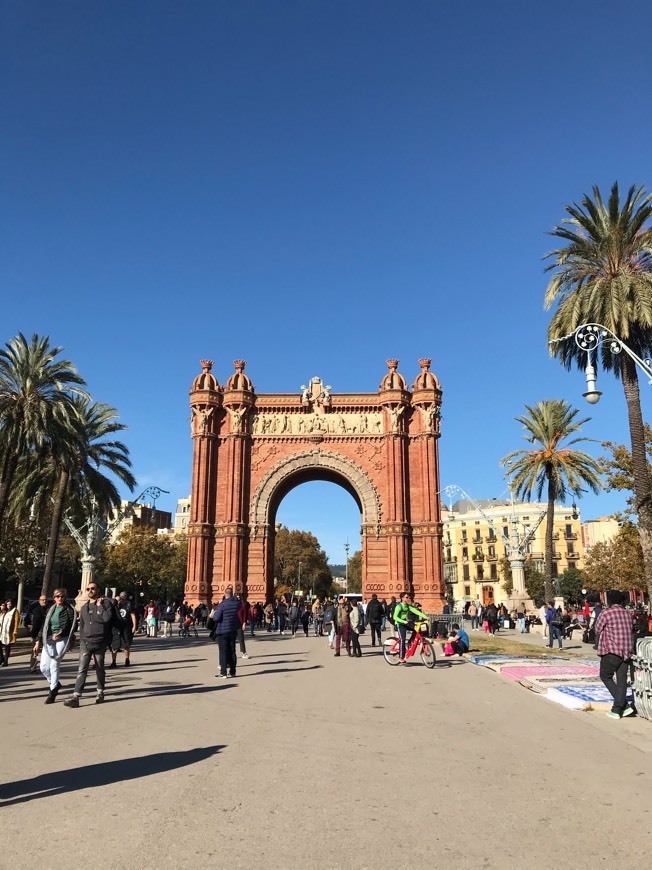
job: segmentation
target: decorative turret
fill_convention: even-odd
[[[380,387],[380,391],[393,390],[400,390],[407,391],[407,385],[405,380],[401,374],[397,370],[400,360],[396,359],[390,359],[386,361],[389,368],[389,372],[385,376],[382,381]]]
[[[421,358],[419,362],[421,369],[412,386],[412,404],[421,411],[422,425],[422,431],[430,434],[439,435],[439,429],[442,394],[439,382],[435,375],[430,370],[431,358]]]
[[[231,433],[242,434],[247,431],[247,418],[249,409],[253,406],[255,399],[254,388],[249,377],[244,372],[246,360],[234,360],[235,371],[228,380],[224,389],[224,404],[231,416]]]
[[[245,391],[253,393],[254,389],[250,379],[244,372],[246,364],[246,360],[234,360],[234,365],[236,369],[235,373],[231,375],[226,384],[225,389],[227,391]]]
[[[200,362],[203,370],[201,374],[197,376],[193,382],[191,389],[191,392],[200,391],[219,391],[219,385],[216,378],[212,373],[213,360],[201,360]]]

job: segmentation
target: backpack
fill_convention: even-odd
[[[334,609],[331,605],[325,608],[323,616],[324,622],[329,623],[334,622]]]

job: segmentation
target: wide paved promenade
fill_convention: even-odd
[[[548,868],[562,862],[576,868],[639,867],[652,825],[652,724],[641,720],[611,721],[602,715],[568,712],[484,669],[462,662],[439,662],[433,672],[419,664],[392,669],[366,645],[363,659],[335,658],[322,639],[262,636],[248,643],[251,659],[239,662],[236,680],[215,680],[217,649],[206,639],[137,640],[132,667],[108,671],[106,704],[94,706],[94,674],[79,710],[65,708],[61,702],[45,707],[46,681],[26,673],[24,658],[0,671],[2,867],[17,868],[176,868],[185,867],[384,870],[391,866]],[[76,670],[76,655],[68,656],[63,682],[69,688]]]

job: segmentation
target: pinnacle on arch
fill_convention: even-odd
[[[388,365],[389,371],[382,380],[380,387],[381,390],[406,390],[407,388],[405,380],[397,370],[400,359],[391,358],[386,360],[386,364]]]
[[[430,390],[434,389],[439,391],[440,387],[438,380],[434,374],[430,370],[432,359],[423,357],[418,360],[421,370],[417,376],[412,386],[412,391],[414,392],[427,389]]]
[[[233,361],[236,372],[228,379],[226,386],[226,390],[236,390],[253,392],[253,387],[249,378],[244,372],[246,364],[246,360],[237,359]]]
[[[192,385],[192,391],[200,390],[217,391],[219,387],[218,381],[212,373],[213,360],[205,359],[201,359],[200,363],[202,367],[202,373],[195,378]]]

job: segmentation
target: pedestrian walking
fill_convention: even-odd
[[[318,598],[313,606],[313,620],[315,637],[323,636],[324,624],[324,608]]]
[[[350,608],[348,600],[344,596],[340,596],[339,602],[335,612],[336,629],[335,644],[335,656],[339,658],[340,654],[342,639],[344,641],[348,657],[352,655],[351,648],[350,619]]]
[[[26,626],[29,630],[33,645],[31,651],[29,669],[31,673],[37,673],[39,669],[40,654],[43,647],[42,634],[46,616],[48,612],[47,597],[42,594],[38,600],[29,610],[25,622]]]
[[[291,633],[293,637],[295,636],[298,628],[300,616],[300,609],[298,599],[294,598],[288,611],[288,615],[290,623]]]
[[[214,611],[213,616],[216,637],[219,649],[219,671],[215,676],[221,679],[236,676],[236,652],[235,647],[238,629],[241,624],[238,614],[241,604],[239,598],[234,595],[232,587],[227,587],[224,594],[224,598]]]
[[[79,701],[84,689],[92,657],[95,661],[97,688],[96,704],[104,703],[105,677],[105,666],[104,659],[111,635],[111,624],[113,616],[113,604],[100,595],[99,587],[94,581],[87,588],[89,599],[81,608],[79,616],[80,642],[79,667],[73,695],[64,702],[65,707],[79,708]]]
[[[309,629],[311,614],[311,612],[308,606],[304,606],[304,607],[300,615],[300,621],[302,625],[304,632],[305,637],[308,637],[309,633]]]
[[[607,595],[607,608],[599,614],[596,624],[596,633],[598,637],[598,654],[600,658],[600,677],[613,699],[612,709],[606,713],[609,718],[619,719],[631,715],[635,712],[626,700],[628,670],[634,647],[633,621],[630,613],[622,607],[623,595],[619,590],[608,590]]]
[[[366,613],[366,620],[370,627],[371,637],[371,647],[376,646],[376,637],[379,645],[382,645],[381,628],[384,614],[382,604],[378,600],[377,594],[373,593],[371,599],[368,603]]]
[[[478,611],[475,602],[470,602],[468,609],[468,615],[471,621],[471,630],[478,630]]]
[[[0,612],[0,666],[7,667],[12,646],[16,641],[17,632],[19,621],[19,614],[13,599],[7,599],[4,608],[4,612]]]
[[[40,671],[49,683],[49,691],[45,701],[46,705],[54,703],[59,692],[62,687],[59,679],[61,663],[70,645],[77,621],[77,616],[75,610],[67,600],[67,590],[61,587],[54,590],[53,597],[55,602],[46,612],[42,625],[42,650],[40,656]]]
[[[552,650],[554,641],[557,638],[560,651],[563,647],[562,636],[562,630],[563,622],[561,610],[555,607],[553,602],[549,602],[546,614],[546,623],[548,627],[549,641],[548,648]]]
[[[112,658],[111,668],[115,668],[117,664],[117,653],[123,649],[125,658],[124,667],[130,666],[130,652],[137,625],[135,612],[129,600],[127,592],[123,590],[115,603],[115,612],[112,627],[112,642],[111,646]]]
[[[351,610],[349,614],[351,649],[353,657],[362,657],[362,652],[359,640],[359,636],[360,632],[363,628],[362,623],[362,619],[360,613],[359,608],[354,606]]]
[[[163,617],[163,630],[162,637],[169,638],[172,632],[172,626],[175,619],[176,609],[174,603],[168,602],[164,610]]]
[[[239,625],[237,629],[237,641],[239,645],[240,653],[242,659],[248,659],[249,657],[247,653],[244,635],[244,630],[247,620],[247,616],[248,606],[246,600],[241,603],[238,612]]]
[[[330,597],[327,597],[324,606],[324,631],[327,636],[327,647],[332,649],[333,647],[336,629],[336,617],[335,612],[336,606]]]

